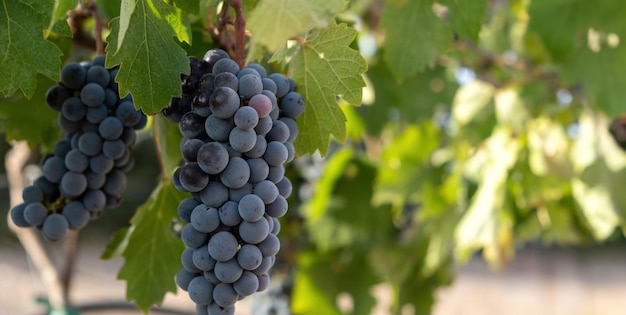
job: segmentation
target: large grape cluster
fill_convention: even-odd
[[[180,234],[186,247],[181,258],[183,267],[177,275],[176,282],[196,304],[197,314],[233,314],[238,300],[268,287],[269,273],[281,244],[276,234],[280,231],[279,218],[287,212],[288,206],[286,199],[291,193],[292,185],[288,178],[284,177],[286,163],[291,161],[295,154],[293,142],[299,131],[295,120],[304,110],[304,100],[296,90],[295,82],[281,74],[267,74],[265,68],[255,63],[242,69],[222,50],[217,49],[208,51],[202,60],[190,57],[191,75],[183,77],[183,96],[172,100],[162,113],[169,119],[179,123],[179,128],[184,138],[180,146],[185,163],[174,172],[173,181],[177,189],[193,195],[179,204],[178,215],[186,224]]]
[[[117,84],[114,79],[118,70],[114,68],[109,70],[104,67],[104,54],[95,58],[92,62],[70,63],[64,66],[61,71],[61,81],[49,89],[46,94],[46,101],[49,107],[58,112],[57,121],[65,136],[56,142],[53,153],[45,157],[42,162],[42,175],[23,190],[23,202],[12,209],[11,216],[14,223],[22,228],[34,226],[42,230],[43,237],[51,241],[63,240],[69,229],[81,229],[92,219],[98,218],[105,207],[118,205],[127,182],[125,172],[133,167],[134,161],[130,153],[130,147],[135,143],[136,137],[135,130],[146,126],[147,118],[141,111],[136,110],[130,96],[123,99],[119,98]]]

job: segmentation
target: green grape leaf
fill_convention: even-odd
[[[153,192],[149,199],[139,208],[131,220],[132,225],[127,236],[128,243],[122,254],[125,259],[125,263],[121,268],[118,275],[118,279],[127,281],[126,290],[126,299],[134,301],[145,313],[154,304],[161,304],[166,292],[176,292],[176,286],[174,280],[175,275],[181,267],[180,258],[184,245],[171,229],[172,222],[177,219],[177,207],[179,202],[184,199],[183,194],[177,191],[170,180],[164,179]],[[119,235],[115,238],[121,241],[122,239]]]
[[[326,27],[333,16],[342,11],[348,2],[344,0],[277,0],[275,1],[261,1],[257,6],[250,14],[247,20],[247,26],[253,35],[252,40],[265,46],[271,51],[274,51],[284,44],[287,39],[302,33],[306,32],[315,27],[321,28]]]
[[[7,140],[26,140],[31,147],[38,145],[43,145],[45,149],[51,150],[60,134],[56,121],[57,117],[57,112],[51,109],[46,103],[45,92],[55,83],[42,75],[38,75],[37,87],[31,100],[26,99],[23,95],[16,95],[10,98],[0,99],[0,132],[4,134]]]
[[[441,0],[441,3],[447,7],[449,11],[448,16],[452,28],[457,32],[460,37],[470,39],[477,43],[478,37],[483,21],[487,16],[487,11],[489,4],[489,0],[475,0],[471,1],[457,0]]]
[[[121,258],[128,245],[128,239],[132,234],[134,230],[133,226],[129,227],[122,228],[115,232],[115,233],[110,241],[106,246],[100,258],[104,260],[109,260],[115,258]]]
[[[294,79],[298,86],[298,90],[305,99],[306,109],[302,116],[298,118],[300,132],[294,144],[299,154],[312,153],[318,149],[323,155],[327,151],[331,135],[341,141],[345,139],[345,116],[338,105],[336,96],[340,96],[347,102],[353,105],[361,105],[362,89],[365,85],[362,75],[365,71],[367,64],[359,52],[349,47],[356,35],[355,30],[344,25],[332,22],[328,28],[311,30],[301,44],[300,50],[289,65],[289,75]]]
[[[62,21],[66,20],[67,16],[67,12],[73,10],[78,4],[79,0],[55,0],[53,9],[52,14],[52,18],[50,19],[50,23],[47,30],[53,30],[53,28],[58,21]],[[67,35],[71,36],[71,33],[63,35]]]
[[[107,22],[111,20],[116,17],[120,17],[121,4],[121,0],[101,0],[97,2],[98,13],[103,20]]]
[[[368,69],[367,75],[373,89],[374,99],[372,103],[367,106],[361,106],[358,110],[366,122],[365,126],[369,134],[377,136],[390,121],[393,111],[399,111],[401,120],[411,123],[418,123],[424,120],[432,119],[439,108],[446,109],[450,107],[454,93],[459,85],[446,74],[445,68],[437,67],[416,73],[400,83],[396,82],[388,68],[383,61],[380,59]]]
[[[495,128],[490,138],[486,139],[482,147],[470,159],[466,164],[466,173],[468,167],[476,167],[479,178],[478,188],[457,227],[455,235],[456,243],[456,254],[463,261],[467,260],[475,250],[483,249],[483,254],[490,264],[496,267],[501,267],[513,254],[510,218],[506,218],[509,209],[505,206],[506,196],[506,183],[510,169],[514,166],[518,158],[520,147],[519,140],[513,137],[512,132],[504,127]]]
[[[579,121],[580,125],[580,135],[574,143],[571,153],[572,162],[577,176],[572,181],[572,193],[582,212],[592,229],[594,237],[599,240],[604,240],[610,236],[620,222],[620,218],[626,217],[626,199],[620,187],[626,184],[626,157],[608,132],[609,121],[605,116],[599,113],[587,110],[582,113]]]
[[[439,55],[446,52],[450,49],[452,41],[452,33],[449,27],[445,22],[435,15],[432,8],[433,0],[412,0],[401,6],[387,4],[382,14],[381,26],[385,33],[385,46],[384,59],[395,78],[399,81],[403,80],[428,66],[432,66]]]
[[[3,0],[0,15],[5,17],[0,22],[0,73],[4,73],[0,78],[0,95],[9,96],[15,93],[19,88],[27,98],[31,98],[35,92],[37,81],[37,72],[42,74],[53,80],[58,80],[60,76],[59,70],[61,66],[61,50],[54,44],[44,39],[43,32],[48,26],[51,19],[50,14],[54,3],[47,1]]]
[[[174,2],[174,6],[181,9],[185,12],[191,14],[196,14],[196,16],[199,12],[199,1],[195,0],[175,0]]]
[[[122,15],[110,22],[112,31],[108,40],[106,64],[107,68],[120,64],[116,80],[119,84],[120,95],[124,96],[130,93],[133,97],[136,107],[143,110],[147,114],[154,114],[167,105],[171,97],[181,95],[180,78],[181,73],[189,74],[190,69],[185,50],[172,37],[177,36],[183,41],[187,34],[181,30],[185,28],[181,9],[176,9],[164,3],[160,0],[139,0],[129,8],[127,1],[122,1]]]
[[[153,118],[153,124],[152,128],[155,145],[159,153],[159,158],[162,165],[162,175],[166,177],[171,177],[171,176],[179,165],[181,160],[180,145],[182,137],[178,129],[178,124],[172,123],[168,121],[161,115],[155,115]]]
[[[301,252],[298,258],[298,270],[295,277],[292,299],[292,313],[297,314],[314,314],[337,315],[343,314],[337,307],[337,298],[340,293],[347,293],[352,296],[354,303],[354,314],[369,314],[375,304],[375,298],[370,294],[371,287],[380,281],[368,263],[367,256],[362,253],[344,253],[339,251],[323,254],[309,250]]]

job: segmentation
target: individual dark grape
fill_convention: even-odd
[[[233,283],[239,279],[243,272],[243,270],[240,266],[235,258],[234,258],[224,262],[216,262],[214,269],[214,273],[217,279],[224,283]]]
[[[204,90],[197,93],[192,102],[192,106],[193,112],[202,117],[206,117],[211,114],[211,110],[209,106],[210,98],[212,94],[212,90]]]
[[[277,183],[283,179],[285,173],[285,169],[283,165],[279,165],[277,166],[270,166],[269,168],[269,172],[267,176],[267,179],[276,184]]]
[[[298,134],[298,126],[295,120],[291,118],[287,117],[282,117],[278,120],[283,123],[288,127],[289,131],[289,137],[287,138],[287,142],[293,142],[297,136]]]
[[[191,248],[185,248],[182,254],[181,255],[181,262],[183,266],[184,269],[190,272],[198,273],[202,271],[200,269],[196,267],[195,263],[193,261],[193,254],[197,251]],[[202,245],[201,247],[198,247],[198,249],[202,249]]]
[[[237,294],[233,288],[232,284],[228,283],[220,283],[216,285],[213,291],[213,299],[216,304],[222,307],[231,307],[237,302],[238,298]]]
[[[262,218],[265,213],[265,205],[262,199],[258,196],[253,194],[249,194],[241,198],[238,205],[238,210],[239,214],[243,220],[250,222],[254,222],[258,221]]]
[[[236,238],[229,232],[223,231],[215,234],[211,237],[208,243],[208,249],[211,257],[217,261],[225,262],[233,258],[237,254],[239,245]]]
[[[80,136],[78,140],[78,148],[81,152],[87,156],[94,156],[99,154],[102,148],[102,139],[98,133],[92,132],[86,132]]]
[[[86,116],[87,108],[83,102],[79,98],[75,97],[71,97],[63,102],[61,112],[64,118],[70,121],[75,122],[82,120]]]
[[[204,277],[199,276],[192,279],[189,283],[187,287],[187,291],[192,301],[200,305],[207,305],[213,303],[214,288],[212,284],[207,281]]]
[[[256,292],[259,286],[258,277],[253,273],[249,271],[244,271],[243,273],[237,281],[233,283],[233,288],[238,295],[243,296],[248,296]]]
[[[246,99],[250,99],[254,96],[261,93],[263,90],[263,84],[260,77],[256,75],[252,74],[248,74],[240,77],[239,82],[239,94]]]
[[[24,203],[41,202],[44,198],[44,194],[42,190],[38,187],[36,185],[32,185],[24,188],[22,192],[22,197],[24,201]]]
[[[60,191],[62,195],[68,198],[74,198],[80,196],[87,188],[87,181],[85,176],[81,173],[69,171],[64,174],[61,180],[60,185]]]
[[[255,109],[248,106],[243,106],[236,111],[234,115],[234,120],[235,126],[241,129],[245,130],[249,130],[255,128],[259,121],[259,116]]]
[[[222,119],[215,115],[211,115],[207,117],[205,124],[205,130],[208,136],[212,139],[216,141],[227,141],[230,133],[234,126],[234,121],[231,119]]]
[[[289,135],[289,127],[283,122],[279,120],[275,120],[271,129],[266,136],[267,141],[277,141],[283,143],[287,142],[288,141]]]
[[[270,232],[275,235],[277,235],[280,231],[281,227],[280,222],[276,217],[272,217],[272,221],[274,222],[272,230]]]
[[[235,309],[234,305],[226,307],[223,307],[215,303],[211,304],[209,304],[207,308],[208,315],[234,315],[235,311]]]
[[[237,92],[239,88],[239,82],[238,78],[235,74],[228,72],[224,72],[218,74],[214,76],[214,89],[222,87],[227,87]]]
[[[110,116],[102,120],[98,126],[98,131],[100,135],[103,139],[110,140],[114,140],[119,138],[124,130],[123,126],[121,122],[118,118]]]
[[[59,183],[63,175],[67,172],[67,168],[65,167],[65,163],[64,159],[56,156],[52,156],[54,157],[49,158],[43,163],[42,172],[45,178],[49,181],[53,183]]]
[[[141,112],[135,109],[134,104],[130,101],[124,101],[118,105],[116,110],[115,115],[122,123],[126,127],[133,127],[138,124],[141,120],[142,116]]]
[[[277,218],[281,217],[285,215],[288,209],[288,204],[286,200],[282,195],[278,195],[275,200],[271,203],[266,205],[265,210],[266,214],[267,214],[273,217]]]
[[[296,118],[301,115],[304,111],[304,101],[302,97],[299,93],[295,92],[290,92],[284,96],[281,100],[281,115],[292,118]]]
[[[273,266],[275,257],[271,256],[269,257],[264,257],[259,267],[252,271],[254,274],[259,275],[266,274],[270,269]]]
[[[235,188],[237,189],[231,188],[229,190],[229,199],[236,202],[239,202],[245,195],[254,193],[253,192],[253,185],[249,183],[244,184],[241,188]]]
[[[214,90],[212,94],[209,102],[209,106],[213,114],[220,118],[225,119],[232,117],[239,107],[240,103],[240,99],[236,91],[230,88],[226,87],[219,87]]]
[[[197,162],[198,154],[199,149],[204,145],[204,141],[197,139],[187,139],[184,143],[181,149],[182,155],[186,162]]]
[[[43,223],[42,229],[42,233],[44,237],[48,240],[53,241],[58,241],[64,238],[68,231],[69,225],[67,220],[63,215],[56,213],[48,215]]]
[[[25,221],[31,226],[38,226],[42,224],[46,218],[48,214],[48,210],[42,203],[38,202],[34,202],[26,205],[26,206],[23,212],[23,216]]]
[[[75,230],[83,228],[89,221],[90,217],[89,212],[85,208],[81,202],[74,201],[65,205],[62,211],[62,215],[66,218],[69,228]]]
[[[104,102],[105,98],[105,92],[102,86],[96,83],[88,83],[81,89],[80,96],[81,101],[87,106],[92,107],[99,106]]]
[[[229,158],[229,162],[225,169],[221,172],[220,177],[221,182],[228,188],[239,188],[244,186],[248,182],[250,175],[250,171],[249,167],[247,163],[244,159],[237,157]]]
[[[240,69],[236,62],[231,59],[227,58],[224,58],[217,60],[214,64],[212,68],[212,72],[215,76],[223,72],[229,72],[234,74],[238,73]]]
[[[108,109],[104,104],[100,104],[102,105],[87,108],[87,112],[85,116],[86,120],[92,124],[99,124],[102,120],[108,116]]]
[[[105,89],[109,85],[111,77],[108,70],[101,65],[92,64],[92,65],[87,72],[87,76],[86,81],[88,83],[94,83],[98,84]]]
[[[57,123],[61,129],[61,130],[67,134],[71,134],[76,132],[80,130],[83,124],[82,121],[71,121],[66,118],[65,117],[61,112],[57,116]]]
[[[213,270],[214,266],[215,266],[216,262],[210,255],[208,251],[208,246],[202,246],[196,249],[195,249],[192,256],[192,260],[195,267],[200,270],[204,271],[208,271]]]
[[[287,161],[286,159],[285,163],[290,163],[295,157],[296,151],[295,153],[295,148],[292,142],[286,142],[284,143],[286,150],[287,148]]]
[[[277,141],[272,141],[267,144],[267,147],[263,157],[270,166],[276,166],[281,165],[285,163],[288,157],[288,153],[286,147],[281,143]]]
[[[238,207],[238,203],[234,201],[230,200],[222,205],[219,209],[218,213],[221,223],[227,226],[236,226],[243,220],[239,214]]]
[[[65,157],[66,154],[71,150],[72,150],[71,143],[68,139],[61,139],[55,143],[54,147],[53,154],[58,157]]]
[[[114,161],[111,159],[102,154],[89,158],[89,168],[92,172],[105,174],[112,170],[114,166]]]
[[[254,270],[260,266],[262,262],[263,258],[262,254],[259,248],[255,245],[249,244],[244,244],[241,248],[237,254],[237,261],[240,266],[245,270]]]
[[[288,93],[290,88],[290,84],[286,77],[281,74],[275,73],[268,76],[268,78],[272,79],[276,84],[277,88],[277,92],[275,94],[278,98],[282,97]]]
[[[208,65],[208,69],[212,69],[214,65],[218,60],[226,58],[230,58],[228,54],[224,50],[218,49],[212,49],[208,51],[207,51],[203,57],[203,59]]]
[[[275,255],[279,252],[280,248],[280,242],[277,236],[271,233],[267,235],[266,239],[261,242],[257,245],[263,256],[264,257],[270,257]]]
[[[279,190],[276,185],[272,182],[268,180],[264,180],[254,184],[253,190],[254,188],[254,194],[260,198],[264,204],[272,203],[276,199],[279,194]]]
[[[78,149],[74,149],[69,151],[65,157],[65,165],[68,170],[75,172],[80,173],[86,170],[89,165],[89,158],[85,155]]]
[[[208,239],[208,235],[197,230],[190,224],[186,224],[183,228],[181,232],[181,238],[186,246],[192,249],[198,248],[204,245]]]
[[[26,203],[22,203],[10,210],[11,219],[14,224],[19,227],[30,227],[31,225],[25,220],[24,216],[24,212],[26,207]]]
[[[263,90],[267,90],[271,92],[271,93],[275,95],[277,90],[277,87],[274,81],[268,78],[262,78]]]
[[[266,78],[267,76],[267,72],[265,68],[261,65],[256,63],[251,63],[247,65],[246,68],[250,68],[256,70],[258,74],[259,74],[261,78]]]
[[[198,150],[197,153],[197,157],[198,165],[205,173],[210,174],[218,174],[224,170],[229,162],[229,155],[227,150],[224,146],[219,143],[213,142],[203,144]]]
[[[127,149],[125,145],[121,140],[117,139],[115,140],[105,140],[102,145],[102,154],[108,158],[113,159],[117,159],[122,157]]]
[[[286,177],[282,177],[284,178],[275,185],[278,189],[280,195],[286,198],[287,198],[291,195],[292,189],[292,184],[290,180]]]
[[[192,279],[193,279],[198,276],[198,273],[196,273],[190,272],[184,269],[180,269],[176,275],[175,279],[176,283],[182,290],[187,291],[188,286]]]
[[[273,122],[272,118],[268,116],[265,117],[261,118],[260,117],[259,121],[254,129],[257,134],[263,136],[267,134],[271,129]]]
[[[212,181],[207,184],[207,187],[200,192],[200,198],[203,203],[211,207],[218,208],[222,206],[228,199],[229,192],[227,187],[219,181]]]
[[[262,118],[268,116],[269,114],[272,109],[272,103],[270,98],[263,94],[256,94],[249,99],[248,105],[253,108],[257,111],[259,117]]]
[[[48,89],[45,96],[46,102],[50,108],[56,111],[61,111],[62,105],[65,100],[72,96],[72,91],[62,85],[58,84]]]
[[[253,159],[262,157],[265,152],[267,148],[267,141],[266,141],[264,136],[258,135],[256,137],[256,141],[251,149],[245,153],[246,157]]]
[[[96,173],[90,170],[88,170],[85,174],[87,180],[88,188],[89,189],[99,189],[104,186],[104,184],[106,180],[106,174],[102,173]]]
[[[246,75],[252,75],[256,76],[260,79],[261,79],[261,75],[260,74],[256,69],[248,67],[245,67],[238,72],[236,77],[239,79],[243,76]]]
[[[229,137],[229,143],[233,149],[239,152],[243,153],[249,151],[253,149],[256,142],[257,136],[254,130],[246,130],[236,127],[231,130]]]
[[[191,225],[197,230],[204,233],[210,233],[219,227],[220,222],[218,210],[216,208],[210,207],[204,204],[200,204],[193,210],[190,217]]]
[[[62,68],[61,73],[61,83],[65,86],[71,89],[80,89],[85,83],[87,79],[87,72],[80,64],[76,63],[69,63]]]
[[[204,117],[200,116],[193,112],[189,112],[184,114],[181,119],[179,125],[179,129],[182,135],[187,138],[194,138],[201,135],[204,130]]]
[[[266,220],[259,220],[255,222],[250,222],[243,220],[239,227],[239,232],[241,239],[247,243],[252,244],[257,244],[264,240],[269,232],[269,225]]]
[[[86,191],[83,197],[82,202],[84,208],[88,211],[95,211],[103,209],[106,205],[106,194],[102,191],[98,189],[91,189]]]
[[[186,164],[179,168],[180,172],[179,177],[180,183],[187,191],[194,192],[198,192],[204,189],[207,185],[209,181],[209,177],[206,175],[198,165],[198,163],[190,163]]]
[[[257,291],[258,292],[262,292],[266,290],[268,288],[270,279],[268,274],[262,274],[257,276],[259,284]]]
[[[252,158],[245,161],[249,164],[250,172],[249,182],[254,184],[259,182],[265,180],[269,174],[269,167],[267,163],[263,159],[259,158]]]
[[[198,90],[203,91],[213,91],[215,88],[215,75],[211,73],[205,73],[200,79],[198,83]]]
[[[125,173],[119,170],[111,170],[106,176],[106,181],[102,189],[106,194],[111,195],[120,195],[124,191],[126,187],[127,179]]]
[[[195,199],[191,198],[188,198],[181,201],[178,206],[177,211],[179,218],[181,218],[184,222],[189,223],[191,222],[191,219],[190,219],[192,211],[199,205],[201,205],[201,202]]]

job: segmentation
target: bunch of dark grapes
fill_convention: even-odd
[[[239,299],[266,289],[269,283],[269,273],[281,244],[276,234],[280,231],[279,218],[287,212],[288,206],[286,198],[291,194],[292,186],[288,178],[284,177],[284,165],[294,159],[295,151],[292,143],[299,131],[295,120],[304,110],[304,100],[296,90],[295,82],[281,74],[267,74],[265,68],[255,63],[241,69],[223,50],[215,49],[207,52],[202,60],[190,57],[191,75],[183,77],[183,96],[172,100],[162,113],[169,119],[179,123],[179,128],[184,138],[180,146],[185,163],[174,172],[173,181],[178,190],[191,193],[192,197],[179,203],[178,212],[181,219],[187,223],[180,234],[186,247],[181,258],[183,267],[177,275],[176,282],[197,305],[197,314],[234,314],[235,304]]]
[[[49,107],[58,112],[57,121],[65,136],[56,142],[53,153],[45,157],[42,162],[42,175],[32,185],[25,188],[22,195],[24,202],[12,209],[11,216],[14,223],[22,228],[34,226],[42,230],[43,237],[51,241],[57,241],[64,238],[69,229],[77,230],[82,228],[92,219],[98,218],[105,207],[118,205],[126,185],[126,172],[133,167],[134,161],[130,153],[130,147],[135,143],[136,137],[135,130],[143,128],[146,124],[148,118],[140,111],[136,110],[130,96],[120,100],[117,85],[114,81],[118,68],[107,70],[104,66],[104,55],[95,58],[92,62],[70,63],[63,67],[61,73],[61,81],[47,91],[46,100]]]

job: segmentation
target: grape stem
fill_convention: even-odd
[[[246,26],[246,22],[243,13],[242,0],[232,0],[231,3],[235,11],[236,16],[235,21],[235,60],[241,69],[244,65],[245,32]]]
[[[94,29],[96,41],[96,50],[97,54],[104,54],[104,50],[105,46],[102,36],[102,31],[105,26],[105,24],[101,18],[98,13],[97,4],[92,0],[88,4],[89,9],[93,15],[94,21]]]

